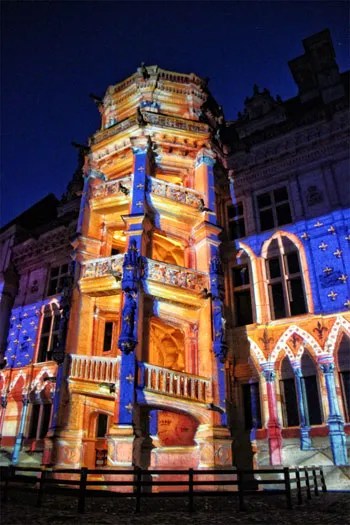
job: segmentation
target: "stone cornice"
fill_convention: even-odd
[[[302,166],[304,170],[306,165],[316,161],[324,161],[328,158],[333,159],[335,155],[342,152],[347,153],[348,149],[348,139],[344,136],[341,140],[331,144],[324,143],[312,148],[306,145],[301,151],[293,152],[286,152],[282,158],[269,159],[268,164],[265,158],[263,166],[257,162],[251,167],[245,163],[245,168],[241,169],[231,159],[231,163],[235,170],[234,179],[237,183],[238,180],[244,186],[252,184],[255,180],[261,180],[281,174],[292,169],[294,170]]]

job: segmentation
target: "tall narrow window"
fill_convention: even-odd
[[[234,306],[235,322],[237,326],[241,326],[253,323],[253,318],[251,294],[251,288],[249,270],[248,264],[242,264],[244,265],[237,266],[232,269],[232,276],[234,292]]]
[[[103,351],[106,352],[112,350],[113,329],[114,323],[112,322],[106,321],[104,327],[104,334],[103,347]]]
[[[66,278],[69,274],[69,264],[63,264],[63,265],[50,268],[50,272],[47,293],[48,296],[54,295],[61,292],[64,285],[65,276]]]
[[[344,335],[341,340],[337,355],[338,359],[338,363],[339,379],[341,390],[344,411],[344,415],[345,421],[350,422],[350,338]]]
[[[245,236],[245,226],[243,208],[243,203],[239,202],[234,205],[229,205],[227,209],[228,216],[229,236],[230,240],[234,240]]]
[[[260,230],[263,231],[271,229],[292,222],[292,219],[287,188],[285,186],[274,190],[257,195],[257,202],[260,224]]]
[[[33,404],[31,414],[30,427],[28,437],[34,439],[43,439],[46,435],[48,431],[51,417],[52,403],[46,403],[44,404]]]
[[[280,386],[282,402],[282,410],[284,427],[290,427],[299,425],[299,419],[298,404],[297,400],[294,373],[289,360],[287,356],[283,360],[281,370],[281,377]]]
[[[53,306],[52,308],[45,308],[44,315],[41,327],[39,346],[37,362],[42,362],[46,361],[50,359],[50,353],[56,346],[58,342],[59,328],[61,317],[60,310],[59,312],[58,308]]]
[[[108,428],[108,416],[107,414],[99,413],[97,418],[96,431],[96,437],[99,438],[103,438],[106,436]]]
[[[315,425],[322,424],[322,420],[320,400],[318,385],[315,366],[310,356],[306,353],[304,353],[301,360],[302,380],[304,384],[304,388],[305,392],[308,411],[309,421],[309,425]]]
[[[260,395],[259,392],[259,383],[257,382],[255,383],[242,384],[243,398],[243,402],[245,425],[245,429],[250,430],[253,428],[262,428],[261,417]]]
[[[307,312],[303,280],[298,251],[293,243],[286,236],[272,241],[268,250],[266,262],[266,270],[268,283],[269,299],[272,320],[302,314]]]

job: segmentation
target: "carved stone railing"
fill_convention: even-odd
[[[208,277],[205,273],[194,270],[181,267],[150,259],[146,259],[144,278],[153,281],[161,282],[168,285],[175,286],[195,291],[195,292],[200,293],[205,288],[209,288]]]
[[[177,202],[188,205],[195,208],[199,209],[203,206],[204,200],[204,195],[194,190],[187,188],[158,179],[152,177],[148,177],[147,189],[152,194],[176,201]]]
[[[109,257],[100,258],[96,259],[92,259],[83,263],[82,268],[82,278],[95,277],[99,277],[107,275],[111,275],[115,276],[117,280],[121,280],[122,276],[122,269],[124,257],[124,254],[120,254]]]
[[[173,370],[146,363],[139,363],[138,386],[147,391],[169,395],[178,398],[205,403],[212,403],[212,383],[210,379]]]
[[[90,197],[96,199],[100,199],[108,197],[115,195],[119,193],[126,193],[130,192],[131,188],[131,176],[127,176],[120,179],[110,181],[91,188]]]
[[[202,133],[207,134],[209,129],[207,125],[203,123],[191,120],[174,117],[169,116],[150,112],[142,112],[143,118],[147,123],[155,125],[160,127],[164,127],[176,129],[197,133]]]
[[[71,355],[70,378],[90,381],[102,383],[116,383],[119,379],[120,357],[112,358],[75,355]]]
[[[137,125],[137,120],[135,115],[124,120],[104,130],[96,132],[90,139],[90,144],[96,144],[106,139],[130,128],[133,126]]]

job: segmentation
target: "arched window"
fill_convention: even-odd
[[[46,306],[43,312],[43,317],[39,337],[39,347],[37,357],[37,362],[44,362],[51,359],[51,353],[53,349],[57,346],[59,339],[59,330],[61,318],[61,313],[58,306],[56,304],[52,304]]]
[[[304,352],[301,361],[302,379],[306,400],[308,412],[308,425],[317,425],[322,423],[322,417],[321,412],[320,399],[318,387],[317,374],[315,365],[313,361],[308,353]]]
[[[280,389],[281,393],[282,403],[283,425],[285,427],[299,426],[299,416],[297,399],[295,383],[294,372],[287,356],[282,360],[281,372]]]
[[[242,257],[240,260],[240,264],[233,267],[232,272],[233,294],[234,318],[236,326],[243,326],[254,322],[253,316],[252,299],[252,287],[251,285],[252,281],[248,257]]]
[[[339,346],[337,355],[339,379],[341,389],[343,405],[344,409],[344,415],[345,421],[350,422],[350,339],[347,335],[343,335]]]
[[[302,314],[307,312],[305,293],[299,254],[295,245],[286,237],[280,237],[273,240],[268,247],[266,259],[266,269],[270,309],[272,319],[277,319]]]

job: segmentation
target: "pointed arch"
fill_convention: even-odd
[[[252,351],[250,355],[258,371],[259,369],[262,364],[267,362],[267,361],[262,351],[256,342],[248,336],[248,340],[250,345],[250,348]]]
[[[250,268],[252,281],[251,286],[251,293],[253,301],[252,301],[255,306],[256,323],[262,323],[262,296],[260,282],[261,284],[261,278],[260,273],[261,264],[260,259],[250,246],[243,242],[237,240],[238,252],[236,258],[236,263],[240,265],[240,259],[243,254],[239,252],[243,251],[248,261]]]
[[[337,316],[335,321],[330,331],[325,343],[325,348],[327,348],[330,354],[334,355],[337,346],[343,333],[350,337],[350,322],[342,316]]]
[[[289,346],[285,343],[283,345],[279,345],[278,349],[276,345],[270,356],[270,361],[274,363],[278,360],[278,358],[282,352],[284,352],[291,362],[296,359],[295,358],[295,357]]]
[[[290,325],[280,337],[275,347],[278,352],[282,349],[289,339],[294,333],[300,336],[304,341],[304,343],[307,343],[311,352],[315,357],[323,354],[324,352],[323,350],[313,336],[300,327],[296,325]],[[294,359],[299,360],[304,350],[305,344],[300,347],[298,352]]]

